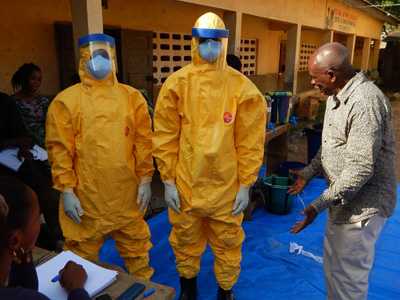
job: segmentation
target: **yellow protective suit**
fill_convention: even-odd
[[[46,129],[46,142],[50,160],[55,188],[61,191],[72,188],[80,200],[84,213],[81,224],[74,223],[64,212],[62,200],[60,208],[60,221],[65,239],[65,249],[71,250],[79,255],[92,260],[97,260],[99,250],[106,235],[110,235],[115,239],[117,247],[130,273],[147,280],[153,275],[153,269],[149,267],[150,231],[136,202],[138,183],[151,180],[153,170],[151,137],[152,138],[151,122],[146,102],[138,90],[126,85],[118,83],[116,76],[114,50],[103,43],[93,43],[88,46],[82,47],[79,72],[81,83],[68,88],[57,95],[48,110]],[[113,58],[111,74],[103,80],[95,80],[87,71],[87,62],[95,48],[106,49]]]
[[[244,233],[241,226],[243,215],[232,216],[234,201],[240,185],[249,186],[254,183],[263,160],[266,123],[266,106],[264,98],[248,78],[226,65],[226,39],[222,39],[223,50],[218,60],[211,64],[204,61],[198,54],[199,38],[192,38],[192,63],[184,67],[170,76],[162,86],[156,105],[154,121],[153,155],[155,156],[163,181],[171,181],[176,183],[180,195],[181,214],[169,209],[169,217],[173,227],[169,240],[176,256],[177,268],[181,276],[189,279],[196,276],[200,267],[200,258],[208,243],[215,254],[215,274],[220,286],[227,291],[236,283],[240,271],[241,247],[244,238]],[[222,21],[216,14],[208,13],[197,20],[195,28],[225,29]]]

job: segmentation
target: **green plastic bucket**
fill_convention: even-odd
[[[289,186],[293,185],[293,180],[288,177],[271,176],[263,178],[263,189],[265,200],[265,209],[274,214],[284,215],[290,213],[292,206],[293,197],[287,193]]]

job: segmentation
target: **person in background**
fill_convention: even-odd
[[[48,166],[43,162],[34,160],[31,151],[33,144],[32,140],[24,126],[15,102],[11,97],[3,93],[0,93],[0,152],[9,149],[18,148],[18,158],[24,161],[16,172],[0,163],[0,175],[14,176],[25,183],[36,192],[39,198],[41,211],[43,212],[47,226],[43,226],[43,229],[47,228],[48,236],[44,235],[45,231],[43,231],[40,240],[41,246],[47,249],[54,250],[62,243],[62,235],[58,219],[59,192],[52,188],[52,182],[49,173]]]
[[[32,63],[25,63],[16,71],[12,77],[11,83],[15,93],[12,96],[15,100],[25,126],[34,143],[43,148],[45,147],[45,125],[47,110],[49,105],[49,101],[45,96],[40,95],[39,91],[42,80],[42,73],[40,68],[36,65]]]
[[[27,186],[14,177],[10,177],[0,176],[0,299],[15,300],[49,300],[46,296],[38,292],[38,279],[32,257],[32,253],[40,230],[40,212],[38,200],[34,192]],[[60,283],[67,291],[69,300],[89,300],[90,298],[84,287],[87,277],[86,271],[79,265],[69,261],[60,272]]]
[[[106,236],[111,235],[130,273],[143,280],[150,280],[154,270],[149,266],[149,251],[152,245],[150,239],[150,231],[143,217],[151,198],[151,184],[153,172],[151,120],[149,114],[147,104],[140,92],[132,87],[119,83],[116,76],[116,65],[115,40],[106,34],[90,34],[79,39],[80,56],[79,71],[81,82],[66,89],[56,96],[49,108],[46,125],[46,142],[54,180],[55,188],[62,192],[62,199],[60,209],[60,221],[65,240],[65,249],[70,250],[87,259],[97,260],[99,252]]]
[[[240,72],[241,72],[242,66],[242,62],[241,64],[240,58],[233,54],[228,54],[227,57],[227,65]]]
[[[200,259],[208,243],[215,256],[215,273],[219,287],[217,293],[217,300],[233,300],[234,296],[232,289],[240,275],[241,250],[244,239],[244,232],[242,227],[243,213],[249,202],[249,189],[255,181],[263,159],[266,122],[266,109],[264,97],[247,77],[227,65],[226,60],[227,42],[229,33],[220,17],[213,13],[206,13],[197,20],[192,31],[192,63],[184,67],[170,76],[163,85],[159,94],[154,117],[154,154],[165,188],[165,200],[169,208],[169,219],[173,227],[169,239],[175,255],[181,286],[180,300],[197,300],[197,275],[200,270]]]
[[[310,59],[308,65],[312,85],[328,96],[322,136],[322,144],[319,152],[309,165],[301,171],[297,171],[298,179],[288,192],[297,195],[311,178],[322,171],[328,182],[328,188],[304,210],[305,219],[296,223],[292,228],[292,233],[298,233],[314,221],[316,217],[326,209],[329,211],[324,243],[324,268],[327,287],[328,300],[363,300],[367,298],[369,273],[373,265],[375,250],[375,244],[388,217],[392,216],[396,203],[395,143],[390,102],[374,83],[361,72],[357,73],[350,64],[348,49],[339,43],[328,43],[317,49]]]

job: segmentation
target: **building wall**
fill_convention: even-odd
[[[51,95],[57,93],[59,84],[58,64],[56,54],[53,23],[56,21],[71,21],[69,0],[32,0],[28,1],[16,0],[3,2],[0,12],[0,30],[2,37],[0,40],[0,90],[8,93],[12,92],[10,81],[13,74],[21,64],[28,62],[32,62],[40,66],[43,71],[42,93]]]
[[[299,68],[297,84],[297,91],[300,92],[306,91],[312,89],[311,82],[311,78],[308,72],[308,61],[314,51],[324,43],[325,36],[325,32],[321,30],[311,29],[302,29],[301,36],[300,51]]]
[[[326,40],[325,32],[321,30],[302,29],[301,33],[301,37],[299,59],[299,72],[308,72],[308,61],[309,59],[316,49],[320,47]]]
[[[361,69],[362,65],[362,61],[363,45],[364,38],[360,37],[356,37],[356,42],[353,62],[353,66],[357,69]]]
[[[237,10],[247,14],[277,20],[284,20],[290,23],[297,23],[306,26],[324,29],[326,28],[326,15],[328,6],[339,8],[353,15],[357,18],[355,29],[357,35],[375,38],[379,38],[383,23],[367,15],[360,11],[345,5],[341,0],[279,0],[279,6],[276,1],[254,0],[239,1],[231,0],[180,0],[183,2],[193,3],[228,9],[229,10]]]
[[[378,67],[379,52],[380,46],[380,40],[374,40],[374,47],[372,48],[371,49],[369,63],[369,69],[372,70],[377,69]]]
[[[326,8],[329,3],[342,6],[341,2],[336,0],[279,0],[279,6],[276,1],[258,0],[239,1],[235,0],[189,0],[185,1],[163,0],[131,1],[123,0],[110,0],[108,4],[108,9],[103,10],[104,24],[126,28],[144,30],[189,32],[198,16],[207,11],[213,11],[219,15],[223,16],[223,9],[237,10],[244,13],[242,31],[243,36],[249,38],[255,37],[259,40],[258,51],[258,74],[276,73],[278,71],[279,47],[283,32],[271,29],[268,22],[263,19],[249,16],[250,14],[259,17],[320,28],[326,28]],[[70,0],[32,0],[28,1],[20,0],[4,1],[0,14],[2,38],[0,42],[0,90],[11,93],[10,79],[12,75],[20,65],[26,62],[33,62],[39,65],[43,70],[42,93],[52,95],[57,93],[59,88],[59,68],[56,54],[54,34],[54,22],[59,21],[71,22]],[[357,23],[355,29],[357,36],[366,36],[378,39],[382,28],[382,23],[360,12],[351,9],[357,16]]]
[[[302,30],[301,38],[301,42],[303,43],[307,43],[314,44],[318,46],[322,45],[323,43],[324,36],[324,32],[319,30],[305,29]]]
[[[243,13],[275,20],[284,20],[290,23],[301,23],[308,26],[318,27],[323,28],[325,24],[325,15],[326,5],[325,0],[280,0],[276,1],[256,0],[237,1],[233,0],[183,0],[182,2],[192,3],[206,5],[214,7],[224,8],[228,10],[237,10],[243,12]]]
[[[258,40],[257,61],[257,75],[262,75],[272,73],[278,73],[279,67],[279,59],[280,43],[284,35],[284,31],[278,31],[270,30],[268,20],[244,14],[242,18],[242,38],[255,38]]]
[[[191,33],[191,30],[197,18],[206,12],[211,11],[217,14],[222,18],[223,16],[223,10],[203,6],[193,5],[179,1],[169,0],[156,0],[138,1],[116,0],[108,1],[108,9],[103,10],[103,16],[104,24],[116,26],[131,29],[155,31],[180,32],[184,32]]]
[[[341,2],[336,0],[327,0],[327,6],[334,7],[340,9],[344,12],[346,12],[350,14],[356,18],[355,25],[353,30],[345,30],[342,32],[349,33],[356,33],[358,36],[374,38],[380,39],[381,32],[383,27],[383,22],[375,19],[366,14],[365,14],[360,11],[345,5]]]
[[[43,71],[43,80],[41,92],[46,95],[53,95],[59,92],[59,69],[55,45],[54,22],[58,21],[71,22],[70,2],[66,0],[33,0],[29,2],[21,0],[7,1],[7,8],[0,11],[0,31],[3,35],[0,41],[0,90],[8,93],[12,92],[10,81],[13,74],[19,66],[26,62],[33,62],[41,67]],[[103,10],[103,19],[105,25],[141,30],[167,31],[186,32],[190,33],[196,19],[202,14],[211,10],[222,17],[224,11],[170,0],[129,1],[119,0],[108,1],[108,9]]]
[[[361,69],[362,65],[362,48],[360,49],[356,49],[355,52],[353,63],[354,68],[359,69]]]

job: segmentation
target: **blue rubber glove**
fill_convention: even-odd
[[[84,212],[81,206],[80,201],[78,198],[71,189],[66,189],[62,194],[64,207],[64,211],[67,216],[72,219],[75,223],[79,224],[81,223],[81,219],[80,217],[84,215]]]

